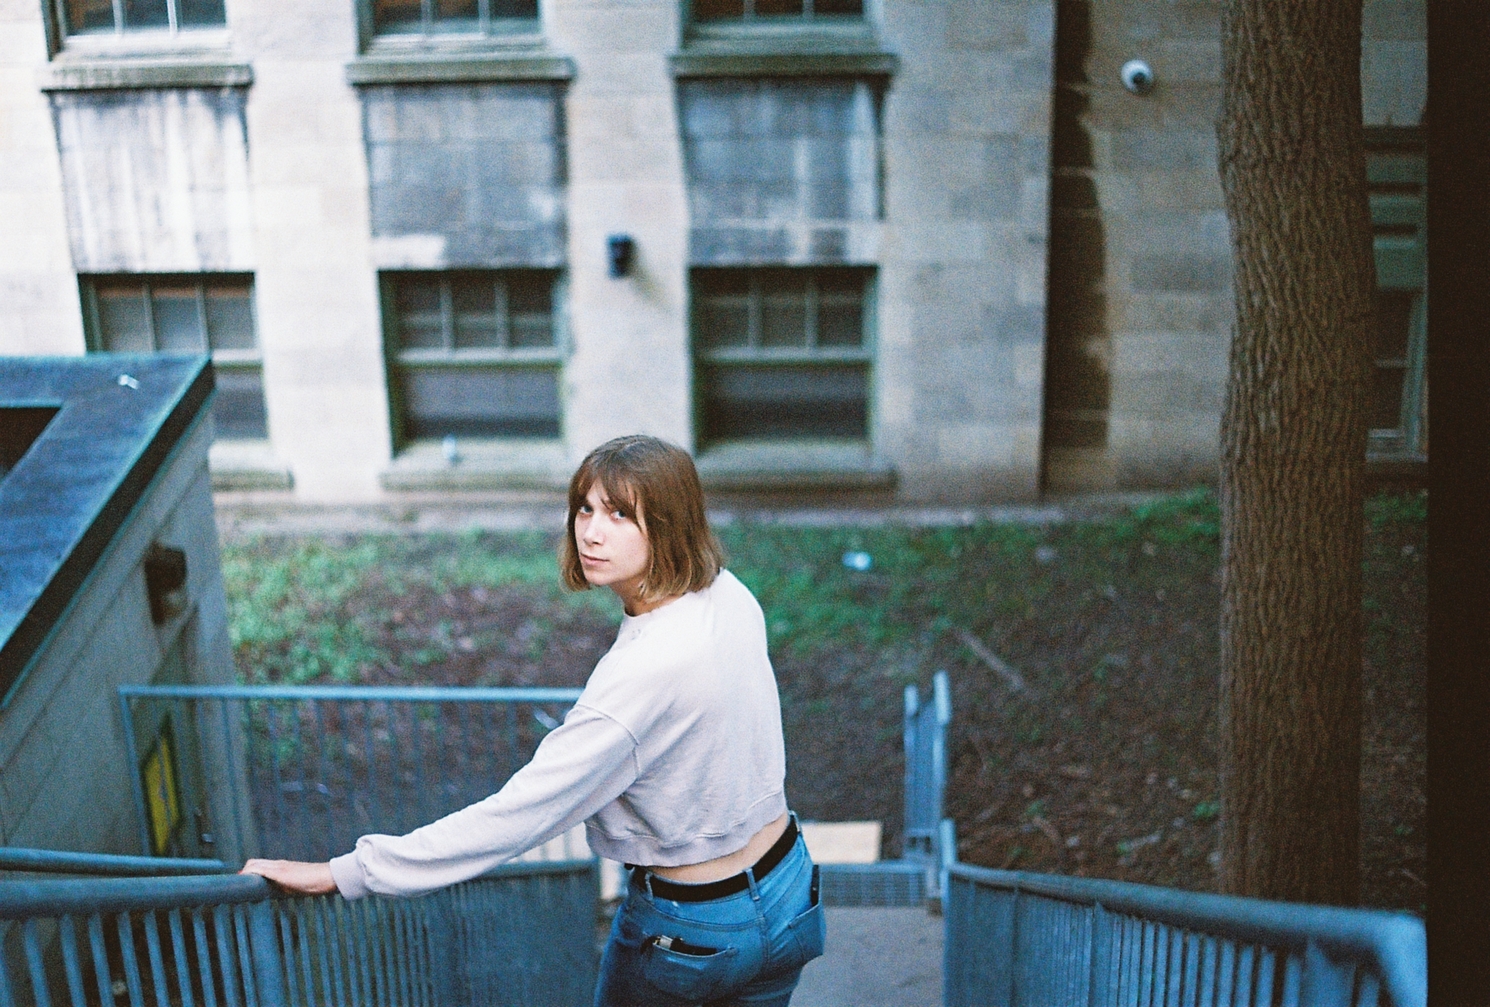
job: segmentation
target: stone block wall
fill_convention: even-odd
[[[1053,492],[1178,485],[1215,479],[1232,307],[1229,233],[1216,163],[1215,121],[1220,109],[1220,4],[1214,0],[1185,0],[1157,5],[1136,0],[1059,0],[1057,20],[1049,333],[1045,417],[1044,468],[1046,489]],[[1362,47],[1363,113],[1367,125],[1416,125],[1421,115],[1425,90],[1424,6],[1421,0],[1367,0]],[[1121,86],[1119,68],[1134,57],[1148,61],[1157,83],[1149,94],[1131,94]]]

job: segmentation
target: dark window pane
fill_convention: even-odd
[[[558,372],[556,368],[409,368],[403,370],[402,381],[406,435],[412,438],[436,438],[448,435],[467,436],[530,436],[553,437],[559,434]]]
[[[267,438],[267,428],[261,372],[257,367],[251,369],[221,368],[216,371],[216,391],[212,408],[216,437],[225,439]]]
[[[1386,366],[1375,369],[1372,392],[1370,428],[1388,430],[1398,428],[1401,424],[1402,402],[1405,368],[1397,366]]]
[[[207,343],[199,309],[196,285],[152,285],[152,310],[154,318],[157,348],[162,351],[193,352],[206,351]]]
[[[452,281],[452,301],[454,313],[454,345],[459,348],[491,348],[503,345],[495,284],[491,278],[470,277]]]
[[[803,12],[804,7],[803,0],[755,0],[754,8],[756,16],[800,16]]]
[[[490,9],[490,17],[495,18],[511,18],[534,19],[538,18],[537,0],[491,0]]]
[[[479,19],[479,8],[477,0],[435,0],[434,7],[434,17],[436,21],[463,20],[474,22]]]
[[[704,374],[705,399],[704,410],[705,437],[709,440],[743,438],[782,438],[807,436],[864,437],[867,432],[867,368],[863,365],[817,366],[729,365],[707,367]]]
[[[111,31],[115,28],[112,0],[67,0],[64,10],[69,34],[101,30]]]
[[[861,347],[863,340],[863,315],[861,298],[846,298],[839,295],[819,295],[817,344],[826,347]]]
[[[149,316],[142,283],[99,282],[95,288],[100,331],[99,337],[102,350],[118,352],[151,352],[155,349],[149,322]]]
[[[1414,291],[1378,290],[1375,294],[1375,326],[1374,355],[1377,360],[1397,360],[1406,359],[1413,305],[1416,295]]]
[[[183,27],[201,27],[220,26],[225,24],[225,16],[223,0],[178,0],[178,24]]]
[[[551,347],[555,344],[552,320],[552,301],[553,279],[549,274],[539,273],[528,275],[516,274],[508,278],[507,289],[510,332],[510,345],[515,348]]]
[[[739,19],[743,17],[744,11],[744,0],[694,0],[692,8],[693,18],[697,20]]]
[[[863,5],[862,0],[814,0],[813,7],[814,15],[848,15],[859,16],[863,14]]]
[[[762,319],[762,345],[766,347],[805,347],[807,343],[807,276],[805,272],[768,274],[763,278]]]
[[[373,9],[374,31],[381,32],[418,31],[422,30],[422,4],[417,0],[374,0]]]
[[[444,344],[442,312],[439,281],[431,278],[415,277],[399,277],[395,281],[394,309],[401,347],[405,349],[443,348]]]
[[[167,0],[124,0],[124,21],[126,29],[170,26],[167,8]]]
[[[695,337],[700,348],[716,348],[743,347],[748,345],[749,331],[749,301],[747,297],[729,297],[717,296],[702,301],[695,306]]]
[[[205,303],[208,331],[208,343],[212,349],[252,349],[256,347],[251,301],[251,289],[248,283],[225,283],[208,284],[205,294]]]

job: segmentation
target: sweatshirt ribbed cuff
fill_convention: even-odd
[[[347,900],[355,900],[370,894],[356,850],[347,854],[333,858],[330,862],[331,871],[339,893]]]

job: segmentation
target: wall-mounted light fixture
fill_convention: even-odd
[[[635,240],[629,235],[609,235],[606,240],[608,258],[609,274],[610,278],[620,278],[628,275],[634,260],[635,248]]]
[[[157,625],[181,614],[186,608],[189,597],[186,588],[187,570],[186,555],[183,550],[156,544],[152,545],[144,560],[144,571],[152,619]]]
[[[1124,87],[1131,92],[1137,94],[1145,94],[1152,90],[1155,82],[1155,76],[1152,69],[1146,61],[1139,59],[1133,59],[1125,63],[1120,70],[1120,76]]]

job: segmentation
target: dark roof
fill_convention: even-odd
[[[0,458],[0,708],[4,707],[78,591],[175,446],[203,411],[215,384],[211,364],[203,355],[94,354],[84,357],[0,357],[0,441],[12,442],[12,457]]]

